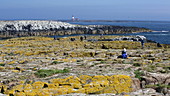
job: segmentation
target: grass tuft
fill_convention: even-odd
[[[5,66],[5,64],[0,64],[0,66]]]
[[[36,72],[35,73],[36,76],[41,78],[46,77],[59,73],[68,73],[70,71],[67,69],[59,70],[57,69],[53,70],[49,70],[41,69],[43,70],[39,70]]]
[[[52,64],[59,64],[64,62],[54,61],[53,60]]]
[[[143,75],[144,75],[144,72],[143,71],[135,70],[134,75],[135,73],[135,77],[139,79],[140,80],[141,80]]]

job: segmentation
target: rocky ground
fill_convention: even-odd
[[[48,82],[53,79],[58,78],[66,78],[69,76],[79,76],[83,75],[94,76],[101,76],[124,75],[132,77],[132,92],[128,93],[124,92],[119,94],[118,93],[110,94],[100,94],[100,96],[108,96],[112,95],[123,96],[165,96],[163,95],[170,96],[170,74],[169,76],[170,68],[170,46],[161,44],[159,47],[157,43],[145,43],[144,49],[141,48],[140,42],[128,41],[89,41],[87,40],[95,39],[100,40],[105,39],[109,39],[118,38],[121,36],[89,36],[85,39],[81,40],[79,35],[74,37],[70,37],[58,38],[55,41],[53,38],[43,37],[28,37],[14,38],[0,41],[0,81],[1,81],[0,85],[4,85],[10,89],[19,84],[19,82],[24,81],[25,83],[39,81]],[[118,58],[121,54],[123,47],[127,49],[128,58],[126,59]],[[73,95],[77,96],[80,95],[85,96],[88,94],[77,94],[69,94],[66,96]],[[52,70],[58,70],[52,73],[51,72]],[[42,74],[40,70],[45,71]],[[2,86],[1,86],[1,94],[2,92]]]

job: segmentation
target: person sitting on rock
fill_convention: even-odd
[[[125,47],[122,52],[122,58],[125,59],[127,58],[127,54],[126,49]]]

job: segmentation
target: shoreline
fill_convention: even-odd
[[[82,35],[86,34],[91,35],[102,35],[100,34],[107,35],[124,35],[131,34],[131,33],[135,35],[136,33],[139,34],[145,32],[160,32],[158,31],[150,30],[145,28],[133,27],[118,26],[106,25],[79,25],[71,24],[63,22],[58,21],[40,20],[20,20],[16,21],[10,21],[4,22],[6,21],[0,21],[1,30],[0,31],[0,36],[3,39],[14,37],[18,37],[35,36],[67,36]],[[157,41],[155,39],[153,40],[150,37],[150,40],[159,42],[159,40]],[[163,30],[162,30],[161,32],[168,32]],[[96,20],[99,21],[106,21],[104,20]],[[160,42],[162,44],[166,44],[168,43],[164,43]],[[7,24],[5,25],[1,26],[3,25],[1,24]],[[19,26],[15,26],[18,24],[19,24]],[[36,27],[39,26],[41,27]],[[44,29],[42,28],[45,27]],[[94,21],[93,19],[92,21]],[[61,25],[63,26],[60,26]]]
[[[101,34],[71,34],[71,35],[51,35],[51,36],[42,36],[42,37],[51,37],[52,38],[56,37],[57,38],[71,37],[71,36],[101,36]],[[129,37],[129,36],[137,36],[138,34],[137,35],[133,34],[133,33],[131,34],[131,35],[127,35],[128,33],[127,34],[103,34],[103,36],[122,36],[123,37],[124,36],[124,37]],[[0,37],[0,40],[12,39],[11,38],[20,38],[20,37]],[[151,40],[151,39],[147,39],[149,42],[158,43],[159,41]],[[167,44],[167,45],[170,45],[170,44],[167,44],[167,43],[160,43],[160,44]],[[21,36],[21,37],[29,37],[29,36]],[[143,33],[143,32],[139,32],[139,33]],[[136,32],[133,32],[136,33]],[[144,32],[145,33],[145,32]],[[133,34],[133,35],[132,34]],[[35,36],[36,37],[36,36]]]

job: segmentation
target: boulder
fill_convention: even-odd
[[[143,78],[143,79],[146,83],[146,85],[152,84],[150,85],[155,84],[166,84],[166,85],[170,84],[170,75],[169,74],[165,74],[153,73],[146,73],[145,77],[144,75]]]
[[[141,89],[134,92],[132,92],[128,95],[133,96],[164,96],[164,94],[159,93],[155,92],[157,91],[151,88],[147,88],[145,89]]]
[[[136,91],[140,89],[141,89],[140,80],[137,78],[132,78],[132,91]]]
[[[0,92],[0,96],[6,96],[8,95],[2,94]]]

